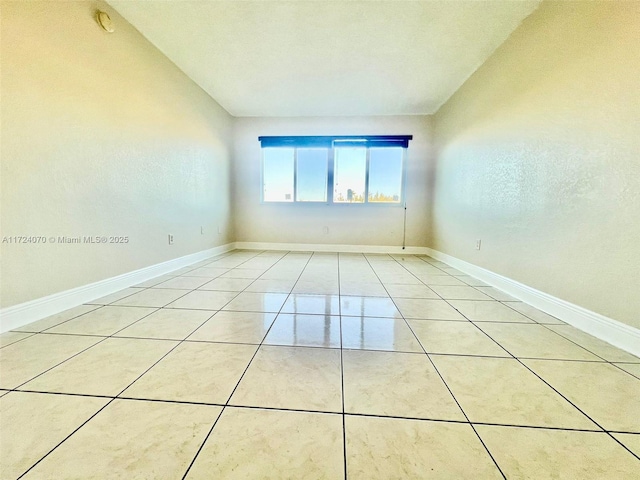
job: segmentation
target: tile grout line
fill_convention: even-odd
[[[465,425],[474,425],[544,430],[578,432],[602,434],[610,433],[615,434],[640,435],[640,431],[606,430],[558,427],[550,426],[485,422],[475,422],[460,420],[452,420],[437,418],[374,414],[350,412],[344,416],[351,416],[388,419],[397,419],[424,422],[449,423]],[[178,400],[160,399],[137,397],[112,396],[92,394],[84,394],[61,392],[54,392],[34,390],[17,390],[16,393],[27,393],[58,396],[65,396],[134,401],[156,403],[167,403],[179,405],[193,405],[223,407],[227,404]],[[262,410],[333,415],[339,415],[341,412],[276,407],[241,405],[228,405],[233,408]]]
[[[17,477],[17,480],[21,478],[34,468],[56,449],[85,425],[102,411],[109,405],[115,401],[115,397],[109,400],[105,405],[100,408],[92,415],[83,422],[76,428],[34,463],[25,471]]]
[[[82,304],[75,307],[65,310],[67,311],[77,307],[86,305],[87,306],[96,307],[91,310],[84,312],[62,321],[61,322],[46,328],[39,330],[17,330],[19,329],[10,330],[10,332],[25,333],[30,333],[34,334],[43,333],[51,329],[75,319],[81,317],[90,313],[98,310],[104,307],[106,305],[96,305]],[[46,317],[44,318],[18,328],[26,327],[32,323],[35,323],[50,317]],[[59,312],[60,314],[65,312]]]
[[[182,477],[182,480],[185,480],[198,457],[214,430],[217,423],[222,416],[230,401],[258,353],[271,329],[275,323],[280,312],[291,294],[289,293],[280,307],[279,311],[276,315],[262,338],[261,342],[257,346],[255,351],[226,401],[221,410],[218,416],[200,445]],[[291,252],[288,252],[283,256],[263,273],[265,273],[272,268],[289,254]],[[312,253],[306,263],[294,285],[293,289],[313,255]]]
[[[567,402],[571,405],[589,420],[599,428],[611,438],[621,445],[635,457],[640,461],[640,456],[637,455],[613,436],[610,432],[597,422],[589,415],[563,394],[559,390],[554,387],[531,368],[523,362],[520,358],[513,356],[507,349],[503,347],[507,352],[511,354],[514,360],[519,363],[540,380],[555,392]],[[592,362],[595,363],[601,363],[599,362]]]
[[[517,357],[510,352],[486,332],[479,327],[474,321],[470,320],[472,324],[509,354],[512,358],[518,362],[564,399],[566,401],[609,436],[621,445],[635,457],[640,460],[640,456],[637,455],[613,436],[608,430],[603,427],[590,416],[561,393],[520,359],[527,357]],[[524,316],[532,321],[536,325],[540,325],[559,336],[569,341],[577,346],[603,360],[603,362],[594,361],[589,363],[612,363],[575,342],[561,335],[552,329],[548,328],[546,324],[541,324],[534,319],[523,313],[518,311],[509,305],[505,305],[512,310]],[[468,318],[447,300],[443,298],[444,301],[466,318]],[[497,301],[504,306],[504,301]],[[474,288],[476,286],[469,285]]]
[[[7,344],[0,346],[0,350],[9,346],[20,342],[35,335],[38,332],[30,332],[24,331],[11,330],[6,332],[0,335],[4,335],[10,333],[17,333],[27,335],[23,338],[21,338]]]
[[[348,476],[347,454],[346,431],[345,400],[344,375],[343,345],[342,328],[341,295],[340,268],[340,254],[338,251],[337,258],[338,288],[338,307],[340,331],[340,361],[341,383],[342,416],[343,459],[344,479],[347,480]]]
[[[467,414],[462,407],[449,386],[444,379],[444,378],[418,338],[411,326],[397,306],[394,300],[390,297],[395,306],[406,325],[410,330],[434,369],[449,392],[451,396],[464,416],[487,453],[502,476],[504,480],[507,480],[507,478],[487,446],[471,422]],[[383,283],[383,287],[386,288]]]
[[[35,467],[79,430],[108,406],[116,400],[120,398],[118,397],[138,380],[148,372],[156,365],[175,350],[175,349],[184,342],[180,340],[176,345],[163,355],[160,358],[144,371],[116,395],[112,397],[106,397],[111,399],[107,403],[67,436],[60,442],[51,449],[23,473],[17,479],[21,478]],[[112,337],[107,337],[93,345],[96,345],[105,341]],[[161,309],[156,309],[155,311],[142,318],[144,318]],[[203,322],[204,324],[208,319]]]
[[[135,380],[128,386],[118,394],[118,397],[139,379],[143,376],[150,370],[158,363],[177,348],[181,344],[186,341],[186,339],[194,333],[212,318],[215,316],[215,313],[208,318],[200,325],[196,328],[172,349],[168,352],[144,372]],[[184,479],[188,473],[196,459],[198,455],[204,446],[212,431],[224,412],[225,407],[224,405],[216,417],[211,428],[200,446],[182,478]],[[243,292],[238,292],[238,294],[231,299],[225,305],[225,306],[236,298]],[[246,261],[239,264],[240,265],[260,255],[260,252]],[[254,353],[249,363],[250,364],[253,359],[258,351],[259,346]],[[265,272],[274,266],[273,266],[268,268]],[[217,313],[222,310],[218,310]],[[197,289],[191,290],[193,291]],[[243,374],[244,377],[244,371]],[[237,389],[237,383],[236,386]]]
[[[45,374],[61,365],[83,353],[104,342],[112,336],[106,336],[102,337],[98,336],[91,336],[95,338],[100,338],[102,339],[84,349],[74,354],[62,361],[32,377],[12,389],[13,390],[19,388],[27,383],[28,383]],[[143,319],[154,313],[160,309],[156,309],[139,319],[138,321]],[[55,335],[57,334],[44,332],[35,333],[35,335]],[[75,318],[83,316],[81,315]]]
[[[605,429],[588,415],[584,411],[578,407],[565,396],[561,393],[534,371],[529,367],[518,357],[512,354],[509,350],[494,339],[486,332],[485,332],[476,325],[475,322],[470,320],[471,323],[475,326],[482,332],[489,338],[497,344],[510,355],[512,359],[516,361],[528,370],[571,405],[589,420],[602,430],[606,432],[606,429]],[[451,307],[457,310],[460,314],[464,316],[464,314],[457,309],[446,300],[445,300]],[[596,363],[601,363],[599,362],[593,362]]]
[[[137,308],[145,308],[156,309],[142,317],[109,335],[104,336],[92,335],[74,335],[77,336],[88,336],[102,339],[68,358],[24,382],[16,387],[17,388],[37,378],[64,363],[111,338],[122,338],[120,337],[114,337],[114,335],[138,322],[163,309],[170,303],[187,295],[190,291],[186,291],[185,294],[173,300],[164,306],[160,307],[134,307]],[[101,305],[94,309],[43,330],[34,334],[37,335],[67,335],[72,336],[75,334],[68,334],[46,331],[88,314],[102,309],[108,306],[125,307],[132,307],[130,306],[123,306],[108,304],[104,305]],[[142,288],[141,291],[151,289],[150,288]],[[141,292],[136,292],[131,294],[134,295]],[[128,298],[131,295],[122,298]],[[156,340],[164,340],[162,339],[153,339]]]
[[[583,346],[571,339],[566,337],[563,335],[550,328],[549,328],[548,324],[541,323],[526,314],[519,311],[507,303],[511,302],[499,301],[500,304],[505,306],[514,311],[524,316],[529,319],[537,325],[541,326],[547,330],[552,332],[555,334],[595,356],[602,359],[604,362],[611,363],[607,359]],[[561,324],[550,324],[553,325],[564,325],[571,326],[564,322]],[[543,312],[541,312],[554,318],[557,318]],[[520,302],[530,306],[532,306],[524,302]]]
[[[126,390],[158,363],[177,348],[184,340],[179,342],[165,354],[162,356],[141,374],[115,396],[108,401],[105,405],[92,415],[86,420],[80,426],[75,429],[67,436],[60,442],[51,449],[24,472],[18,477],[18,479],[23,477],[25,475],[48,456],[81,428],[85,425],[99,413],[116,400],[120,394],[121,394]],[[45,371],[25,382],[17,387],[18,388],[26,383],[31,381],[36,378],[76,356],[105,341],[109,338],[113,338],[110,336],[106,337],[87,348],[69,358],[64,361]],[[157,309],[138,320],[139,321],[160,310],[163,307],[150,307]],[[210,317],[202,323],[206,323]],[[117,331],[123,330],[124,328],[128,328],[128,326],[121,329]],[[101,307],[98,308],[91,311],[97,310]],[[196,328],[194,331],[198,329]]]
[[[43,333],[40,335],[80,337],[89,337],[106,339],[110,338],[117,339],[163,341],[194,343],[257,346],[261,343],[234,341],[171,338],[167,337],[156,337],[117,335],[118,331],[111,335],[52,332]],[[505,355],[454,353],[435,351],[427,352],[431,355],[438,356],[481,358],[508,359],[535,360],[555,362],[610,364],[619,368],[636,379],[635,375],[623,369],[618,365],[602,359],[579,359],[526,356],[515,356],[505,350]],[[417,355],[424,355],[423,351],[397,350],[391,350],[376,348],[343,348],[349,351],[360,351]],[[265,343],[265,346],[274,346],[317,349],[339,350],[341,346],[301,345],[295,345],[283,343]],[[211,316],[207,318],[207,321],[212,319],[217,313],[263,313],[275,315],[296,315],[295,313],[281,312],[266,312],[226,310],[196,310],[212,312]],[[305,314],[299,315],[322,317],[332,317],[339,321],[341,315]],[[394,320],[390,317],[344,316],[348,318],[376,318],[388,320]],[[468,324],[476,323],[466,320],[453,322]],[[123,328],[125,329],[144,319],[142,318]],[[640,365],[640,362],[627,362],[628,365]],[[482,335],[488,336],[485,332],[481,331]],[[410,318],[406,320],[421,320]],[[426,321],[440,321],[438,320],[422,320]],[[12,390],[0,388],[0,390]],[[205,325],[201,324],[198,329]],[[495,343],[494,339],[488,338]],[[494,323],[492,322],[480,322],[484,323]],[[503,350],[502,346],[498,344]]]
[[[441,296],[440,296],[442,301],[443,301],[448,305],[455,310],[461,315],[470,323],[473,325],[485,335],[492,341],[506,352],[509,356],[514,357],[509,351],[487,334],[477,325],[451,304],[448,300]],[[417,340],[428,355],[429,355],[419,339]],[[413,328],[409,325],[412,330],[413,332]],[[496,358],[502,358],[501,356]],[[471,287],[474,288],[476,287]],[[415,331],[414,334],[415,336]],[[417,334],[416,337],[417,339]],[[434,366],[435,368],[435,363]]]
[[[164,341],[169,340],[178,342],[175,346],[149,367],[118,394],[114,397],[109,396],[76,394],[59,392],[43,392],[20,389],[20,387],[110,338],[120,338],[145,339],[145,337],[115,337],[118,333],[163,309],[172,310],[168,305],[194,291],[198,291],[200,287],[191,290],[185,289],[186,293],[162,307],[150,307],[156,309],[108,336],[73,334],[53,332],[48,331],[70,321],[99,310],[106,306],[113,306],[129,308],[150,308],[112,304],[141,292],[136,292],[115,301],[110,304],[84,304],[98,307],[97,308],[68,319],[38,332],[34,332],[30,335],[2,347],[3,348],[29,338],[36,335],[61,335],[98,337],[103,339],[77,353],[12,389],[5,391],[5,395],[13,391],[38,394],[69,395],[110,399],[108,402],[36,462],[26,471],[20,475],[20,479],[63,443],[96,416],[116,399],[123,400],[152,401],[180,404],[209,405],[223,406],[221,410],[184,475],[185,478],[214,429],[226,406],[231,406],[239,408],[250,408],[281,411],[296,411],[313,413],[336,414],[331,412],[265,407],[234,405],[228,404],[258,352],[263,345],[269,333],[287,301],[291,296],[295,287],[303,276],[316,252],[312,252],[297,279],[263,337],[232,392],[224,405],[214,404],[203,402],[189,402],[125,397],[121,395],[136,382],[183,343],[190,342],[187,338],[200,328],[223,309],[212,310],[213,313],[189,334],[181,340],[177,339],[170,339],[148,338],[154,340]],[[494,358],[507,358],[516,360],[584,415],[601,430],[573,429],[568,428],[519,425],[496,424],[479,422],[471,422],[441,375],[430,356],[418,338],[408,321],[398,309],[401,316],[405,323],[412,332],[427,357],[454,399],[467,420],[466,422],[452,421],[447,420],[360,414],[354,413],[349,415],[366,417],[389,418],[405,418],[409,420],[457,423],[469,423],[501,473],[502,471],[475,429],[474,425],[488,425],[519,428],[534,428],[567,431],[578,431],[594,433],[606,433],[635,457],[640,459],[638,456],[612,435],[612,433],[622,433],[640,436],[640,432],[630,432],[606,430],[525,364],[520,360],[530,357],[516,357],[488,334],[474,321],[466,320],[471,323],[490,339],[502,348],[511,357],[486,356],[480,355],[432,354],[436,355],[447,355],[467,357]],[[343,451],[345,479],[347,475],[346,460],[346,435],[345,418],[346,420],[344,389],[344,372],[342,332],[341,292],[340,285],[340,254],[338,251],[338,295],[340,330],[340,351],[342,403],[343,439]],[[594,353],[543,324],[514,309],[509,305],[504,305],[511,309],[531,320],[534,324],[542,326],[583,349],[601,359],[603,361],[593,360],[554,359],[540,358],[540,360],[594,363],[608,363],[622,370],[637,379],[637,377],[614,363]],[[244,292],[263,275],[291,253],[287,252],[255,279],[246,287],[225,304],[222,309]],[[387,293],[389,298],[396,306],[394,298],[390,296],[386,286],[381,280],[368,258],[362,254],[365,260]],[[393,262],[406,270],[429,289],[433,290],[398,260],[391,257]],[[227,271],[232,271],[241,265],[255,259],[266,251],[261,252],[245,260]],[[217,260],[190,269],[186,273],[205,266],[232,255],[232,254],[222,256]],[[151,289],[158,290],[163,290],[153,286],[141,288],[135,287],[142,291]],[[314,348],[335,349],[330,347],[305,346],[301,348]],[[437,296],[457,311],[449,302],[434,291]],[[201,341],[207,343],[235,344],[238,342],[211,342]],[[390,352],[394,353],[407,353],[422,354],[417,352]],[[503,305],[505,302],[495,299],[493,300]],[[15,331],[27,334],[32,332]],[[371,351],[370,349],[356,349],[358,350]],[[473,288],[477,290],[477,286],[469,285]],[[179,278],[185,274],[173,277]],[[197,310],[209,310],[207,309],[193,309]],[[389,352],[384,350],[379,351]]]

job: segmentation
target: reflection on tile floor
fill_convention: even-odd
[[[234,251],[182,269],[0,335],[0,479],[29,478],[357,478],[640,478],[640,359],[590,336],[459,271],[426,256],[249,251]]]

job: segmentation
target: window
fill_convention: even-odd
[[[273,202],[292,202],[294,189],[294,156],[295,150],[292,148],[270,148],[263,151],[263,197],[264,201]]]
[[[327,196],[328,149],[316,148],[297,148],[296,169],[297,176],[296,189],[296,202],[327,202]]]
[[[334,149],[334,192],[333,201],[336,203],[364,203],[365,199],[366,181],[367,170],[366,165],[367,149],[360,147],[339,147]]]
[[[369,172],[368,201],[374,203],[400,203],[402,188],[402,166],[404,153],[402,148],[372,148],[368,150],[370,155],[369,162]]]
[[[267,202],[280,202],[303,203],[312,202],[346,204],[402,204],[405,153],[411,136],[361,136],[357,137],[337,136],[333,137],[260,137],[263,155],[262,172],[262,201]]]

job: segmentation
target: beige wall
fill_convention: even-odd
[[[633,326],[640,327],[640,109],[640,2],[544,2],[439,111],[435,117],[437,160],[432,247]],[[475,239],[482,239],[482,250],[475,251]]]
[[[383,117],[306,117],[284,118],[237,118],[235,122],[234,159],[234,197],[235,227],[238,241],[257,242],[401,246],[403,234],[403,208],[398,206],[381,205],[289,204],[261,203],[261,151],[258,137],[264,135],[365,135],[384,134],[391,135],[410,134],[415,135],[408,148],[406,193],[407,203],[407,246],[424,246],[429,227],[430,189],[425,187],[431,181],[429,160],[431,156],[431,119],[425,116]],[[325,226],[329,228],[329,234],[322,233]]]
[[[110,7],[97,2],[1,2],[1,112],[2,236],[32,235],[36,236],[119,235],[130,237],[127,245],[2,245],[2,307],[10,306],[232,241],[229,188],[231,117]],[[111,14],[116,30],[111,35],[100,29],[93,17],[97,5]],[[168,246],[167,234],[175,235],[175,245]]]

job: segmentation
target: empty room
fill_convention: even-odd
[[[640,1],[576,0],[77,0],[0,0],[0,480],[19,479],[639,479],[640,471]]]

